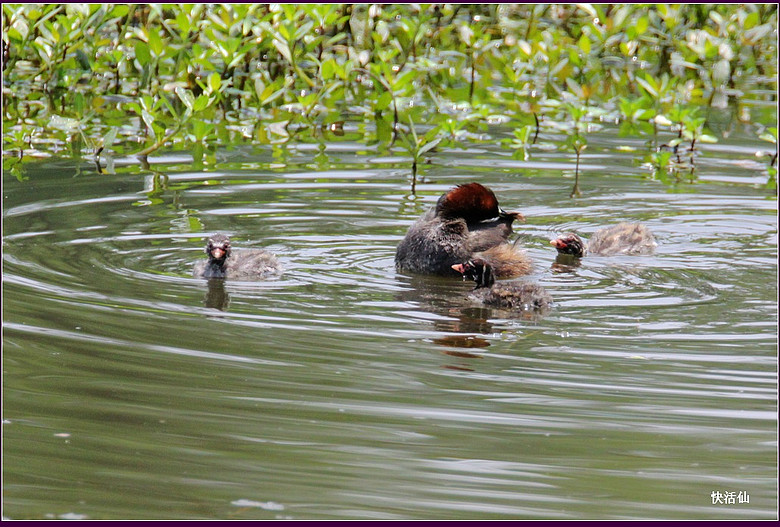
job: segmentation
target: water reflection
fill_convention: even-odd
[[[555,273],[571,273],[581,266],[581,258],[568,254],[562,254],[558,253],[551,267],[552,271]]]
[[[483,337],[487,335],[494,336],[508,330],[502,322],[507,319],[536,323],[543,319],[550,312],[549,308],[533,310],[507,310],[477,305],[478,301],[470,296],[473,289],[472,282],[448,278],[417,275],[399,275],[399,281],[409,286],[396,293],[396,299],[405,303],[410,303],[434,316],[425,317],[433,330],[447,335],[431,339],[437,345],[465,348],[482,348],[490,346],[490,340]]]
[[[212,308],[224,311],[229,307],[230,297],[225,288],[225,279],[221,278],[211,278],[207,280],[207,292],[204,301],[204,306],[208,308]]]
[[[464,348],[485,348],[491,345],[488,339],[473,335],[456,334],[458,335],[449,335],[432,340],[433,342],[441,346]],[[444,353],[454,356],[461,357],[476,358],[481,356],[469,353],[452,351],[445,351]]]
[[[430,321],[432,329],[438,332],[459,334],[436,339],[435,342],[443,344],[447,342],[463,344],[463,347],[472,347],[469,334],[488,334],[493,332],[493,326],[488,317],[488,310],[470,308],[466,299],[467,292],[472,289],[469,285],[453,278],[447,278],[417,275],[399,275],[399,280],[409,286],[396,293],[396,299],[406,304],[411,304],[428,313],[436,316],[425,318]]]

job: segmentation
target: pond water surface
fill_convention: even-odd
[[[573,159],[561,152],[539,152],[525,164],[490,146],[438,153],[411,194],[406,161],[351,142],[291,150],[281,157],[267,148],[238,147],[218,154],[217,163],[195,171],[187,153],[169,153],[144,171],[134,160],[118,160],[115,174],[98,174],[87,161],[51,158],[27,165],[25,182],[3,174],[3,515],[10,518],[439,519],[587,518],[628,519],[777,518],[777,200],[752,152],[762,146],[735,140],[710,148],[697,164],[697,182],[669,186],[652,179],[613,143],[591,144],[583,160],[582,197],[571,200]],[[515,230],[536,264],[528,280],[544,284],[557,303],[546,316],[513,318],[468,303],[469,282],[397,274],[393,262],[395,247],[412,221],[453,185],[476,180],[494,189],[506,210],[520,210],[528,219]],[[620,221],[643,221],[654,231],[660,246],[652,257],[586,257],[578,267],[558,268],[548,239],[568,229],[586,234]],[[278,279],[264,282],[213,282],[189,277],[209,233],[229,232],[236,248],[269,248],[281,258],[287,271]],[[743,497],[734,503],[713,503],[713,492]]]

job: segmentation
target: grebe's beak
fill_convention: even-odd
[[[518,212],[507,212],[501,208],[499,208],[499,218],[506,218],[510,217],[514,220],[522,221],[525,222],[525,218],[524,215]]]

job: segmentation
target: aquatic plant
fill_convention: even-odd
[[[651,157],[664,144],[678,151],[685,141],[691,163],[698,143],[718,138],[707,130],[710,111],[732,106],[741,125],[760,130],[776,125],[763,112],[752,118],[745,93],[763,93],[764,100],[776,104],[777,80],[776,40],[777,6],[773,4],[716,5],[610,4],[489,5],[447,4],[2,4],[4,68],[3,153],[21,158],[34,152],[67,150],[72,156],[91,155],[104,162],[112,156],[150,155],[162,148],[187,148],[199,162],[209,149],[245,141],[268,145],[323,140],[321,132],[351,120],[365,123],[362,141],[389,149],[405,148],[417,162],[421,151],[435,140],[442,147],[455,147],[484,139],[486,130],[515,137],[503,142],[520,160],[532,156],[541,134],[561,148],[574,150],[578,183],[580,155],[602,121],[615,122],[624,134],[646,138]],[[436,130],[435,137],[424,141],[400,129],[411,119],[412,127]],[[705,111],[693,121],[683,115],[698,106]],[[676,132],[670,143],[659,136]],[[577,104],[587,110],[577,119]],[[400,133],[411,140],[397,142]]]

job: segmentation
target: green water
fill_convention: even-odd
[[[612,145],[592,145],[583,161],[582,198],[571,200],[571,156],[550,151],[521,164],[495,149],[441,152],[411,195],[406,163],[347,142],[327,149],[327,167],[312,149],[294,152],[282,163],[262,148],[223,152],[216,167],[193,172],[185,154],[172,153],[153,166],[158,176],[125,159],[114,174],[96,174],[90,163],[52,158],[27,165],[24,183],[3,172],[3,515],[8,518],[381,519],[702,519],[777,518],[777,200],[757,181],[765,181],[756,162],[746,168],[744,144],[710,152],[698,167],[699,182],[671,187],[652,180]],[[394,248],[410,223],[452,185],[475,180],[494,188],[505,209],[522,211],[528,221],[516,230],[536,265],[530,280],[544,284],[557,303],[543,318],[511,318],[469,304],[467,282],[396,274],[393,265]],[[578,268],[556,269],[548,239],[568,229],[588,234],[619,221],[644,221],[660,241],[655,256],[586,258]],[[217,231],[230,232],[237,248],[269,248],[287,267],[281,279],[265,282],[212,284],[189,277],[193,263],[203,257],[204,236]],[[750,503],[712,504],[713,491],[748,493]]]

